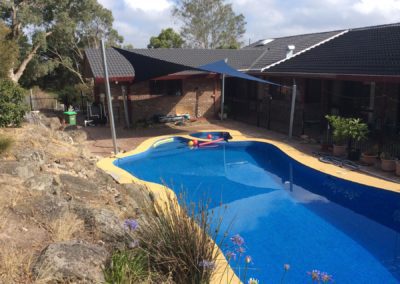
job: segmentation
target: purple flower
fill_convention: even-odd
[[[288,264],[284,264],[284,270],[287,271],[290,269],[290,265]]]
[[[215,263],[213,261],[203,260],[202,261],[201,260],[199,264],[200,266],[201,267],[202,267],[206,269],[214,270],[215,268]]]
[[[236,253],[235,253],[231,251],[227,251],[226,254],[226,258],[227,256],[228,260],[232,260],[230,259],[236,260]]]
[[[245,250],[246,251],[244,247],[238,247],[237,249],[236,247],[236,252],[238,252],[241,256],[244,252],[245,254]]]
[[[132,231],[136,230],[138,226],[138,224],[137,220],[133,219],[128,219],[124,221],[124,228],[127,229],[131,230]]]
[[[332,275],[327,274],[329,273],[323,272],[320,275],[320,277],[323,283],[334,282],[333,279]]]
[[[248,281],[248,284],[259,284],[259,280],[258,280],[254,278],[250,278]]]
[[[237,234],[232,237],[230,239],[232,243],[238,246],[242,246],[244,243],[244,239],[238,234]]]
[[[307,272],[307,274],[311,275],[312,281],[315,282],[319,282],[320,280],[321,272],[318,270],[312,270],[311,272]]]

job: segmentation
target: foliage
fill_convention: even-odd
[[[3,152],[4,153],[10,148],[13,143],[14,142],[12,138],[8,137],[0,137],[0,156]]]
[[[356,141],[360,141],[366,139],[368,132],[368,128],[367,124],[362,122],[359,118],[344,118],[339,116],[331,115],[327,115],[326,118],[330,124],[333,128],[333,138],[336,145],[343,145],[347,140]]]
[[[181,36],[177,33],[171,28],[166,28],[168,29],[163,29],[157,37],[151,37],[150,42],[147,47],[150,48],[181,48],[184,43],[184,41]]]
[[[368,132],[369,132],[367,124],[362,122],[359,118],[349,118],[346,120],[347,124],[347,134],[352,140],[356,141],[360,141],[366,139]]]
[[[387,160],[395,160],[395,158],[391,153],[387,152],[382,152],[380,155],[380,159]]]
[[[326,118],[333,129],[333,139],[335,144],[338,145],[344,145],[349,137],[347,131],[347,119],[339,116],[331,115],[326,115],[325,118]]]
[[[157,202],[145,206],[147,218],[139,227],[137,231],[137,237],[141,247],[149,256],[150,269],[164,275],[170,275],[172,280],[176,283],[209,283],[213,273],[216,261],[220,256],[220,252],[215,245],[214,240],[219,233],[222,217],[208,209],[208,205],[200,201],[198,205],[185,202],[183,197],[179,198],[183,201],[179,205],[177,200],[171,196],[166,198],[165,203]],[[225,235],[219,238],[218,246],[222,247],[225,240]],[[214,224],[212,228],[210,224]]]
[[[231,4],[225,4],[223,0],[178,0],[173,10],[173,15],[177,17],[183,24],[181,32],[182,37],[190,47],[205,48],[239,48],[241,44],[240,40],[245,32],[245,19],[242,14],[236,15],[233,10]]]
[[[13,66],[13,65],[18,53],[18,49],[16,43],[13,41],[8,39],[8,36],[10,32],[10,31],[0,20],[0,63],[1,61],[0,68],[0,79],[4,79],[8,77],[10,70]]]
[[[151,278],[148,266],[148,258],[146,254],[140,249],[136,249],[134,250],[124,250],[115,252],[112,256],[111,261],[107,268],[104,271],[105,279],[107,283],[119,284],[130,283],[141,283]]]
[[[98,47],[101,38],[105,38],[109,45],[119,45],[124,39],[112,28],[113,18],[111,12],[103,7],[95,0],[82,1],[78,0],[23,0],[0,1],[0,17],[11,29],[10,38],[19,44],[20,50],[19,60],[14,65],[15,69],[10,76],[13,81],[18,82],[25,71],[33,72],[33,76],[42,76],[44,71],[52,72],[54,68],[62,66],[83,83],[83,79],[80,73],[80,64],[83,58],[83,47]],[[28,64],[35,62],[35,68],[27,68]],[[47,67],[39,68],[42,64],[46,65],[50,62],[54,62]]]
[[[5,127],[14,125],[19,126],[23,119],[25,113],[26,107],[23,102],[24,100],[25,90],[16,84],[11,81],[7,80],[1,80],[0,83],[0,127]]]

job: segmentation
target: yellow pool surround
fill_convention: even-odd
[[[353,182],[369,186],[375,187],[400,193],[400,184],[375,177],[359,172],[339,167],[334,165],[321,162],[315,157],[308,154],[304,153],[285,143],[268,139],[254,138],[247,137],[237,130],[224,129],[214,130],[200,130],[196,132],[229,132],[232,137],[230,141],[234,142],[243,141],[252,141],[268,143],[275,146],[292,158],[304,165],[324,173]],[[175,137],[180,137],[190,139],[195,139],[199,141],[210,141],[206,139],[196,138],[188,134],[186,135],[167,135],[150,138],[141,143],[138,147],[131,151],[119,154],[113,157],[105,158],[98,162],[97,166],[112,176],[118,182],[122,184],[131,183],[135,183],[147,186],[156,193],[165,188],[164,186],[156,183],[142,181],[124,170],[114,165],[114,161],[118,159],[138,154],[146,151],[151,148],[164,143],[170,142]]]

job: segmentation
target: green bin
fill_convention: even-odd
[[[66,122],[70,125],[76,125],[76,115],[77,113],[73,111],[66,111],[68,112],[64,112]]]

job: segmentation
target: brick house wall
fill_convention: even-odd
[[[110,88],[113,99],[113,108],[116,122],[124,123],[124,111],[122,91],[122,86],[126,87],[128,97],[129,121],[134,122],[144,119],[150,119],[155,115],[171,115],[188,113],[192,117],[201,117],[212,118],[216,116],[219,111],[220,107],[221,84],[219,78],[215,76],[203,75],[192,76],[182,79],[182,90],[181,95],[169,95],[163,94],[157,95],[151,94],[149,81],[136,83],[110,83]],[[95,89],[95,95],[97,101],[100,93],[105,93],[104,84],[96,84]]]

